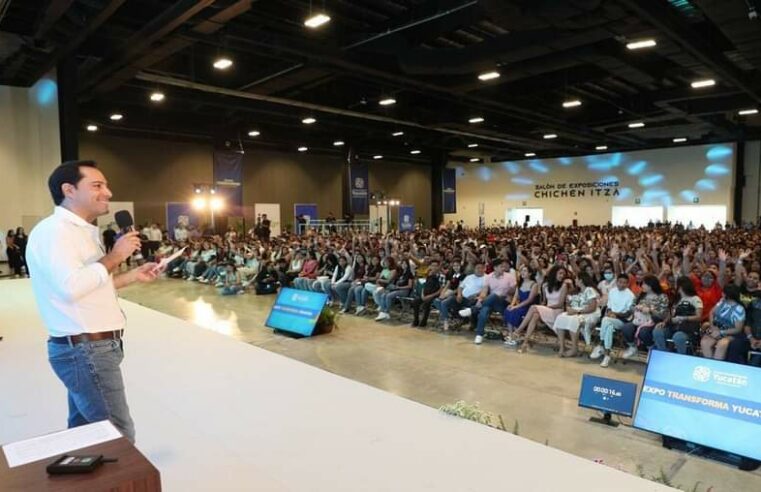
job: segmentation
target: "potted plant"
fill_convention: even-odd
[[[339,314],[331,308],[326,306],[324,307],[319,316],[315,326],[314,335],[318,335],[330,333],[334,330],[338,328],[337,321]]]

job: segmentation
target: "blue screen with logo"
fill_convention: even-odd
[[[637,390],[637,385],[633,383],[621,381],[584,374],[582,380],[579,398],[579,405],[583,407],[590,408],[626,416],[632,416]]]
[[[634,422],[635,427],[732,453],[740,456],[761,460],[761,368],[660,351],[652,351],[650,356]]]
[[[327,294],[287,288],[281,288],[265,325],[269,327],[305,336],[311,336],[318,318],[327,300]]]

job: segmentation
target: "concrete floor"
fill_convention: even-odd
[[[474,346],[470,333],[445,335],[435,331],[418,329],[397,323],[376,323],[369,317],[360,318],[348,315],[339,318],[339,329],[332,334],[297,340],[275,334],[263,325],[275,296],[217,296],[215,288],[195,283],[163,279],[152,284],[130,286],[119,293],[126,299],[240,340],[433,407],[461,400],[479,402],[483,409],[501,416],[510,431],[517,425],[520,435],[588,459],[600,459],[609,465],[637,475],[640,467],[647,476],[660,475],[662,470],[671,477],[674,485],[690,491],[699,482],[698,491],[728,492],[761,490],[761,472],[742,472],[725,465],[663,449],[657,436],[625,426],[611,428],[587,422],[593,412],[576,406],[581,375],[587,373],[641,383],[644,365],[634,362],[605,369],[584,358],[559,359],[549,346],[540,346],[527,354],[520,354],[496,341],[488,341],[480,346]]]

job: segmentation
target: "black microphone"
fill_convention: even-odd
[[[114,218],[119,228],[124,232],[134,231],[134,222],[133,218],[131,214],[128,210],[121,210],[114,213]]]

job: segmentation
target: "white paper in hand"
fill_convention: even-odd
[[[184,252],[187,247],[184,247],[179,250],[170,256],[162,259],[155,269],[157,271],[163,271],[169,263],[180,256]]]

